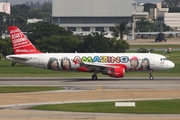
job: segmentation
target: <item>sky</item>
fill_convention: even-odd
[[[37,0],[7,0],[9,2],[11,2],[13,4],[23,4],[27,1],[34,1],[32,2],[36,1],[34,2],[39,1]],[[160,2],[163,0],[135,0],[133,1],[140,2],[145,2],[143,3],[152,2]],[[41,3],[45,1],[50,1],[48,0],[39,0],[41,2]],[[0,2],[2,2],[6,1],[6,0],[0,0]]]

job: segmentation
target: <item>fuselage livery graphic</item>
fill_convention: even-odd
[[[172,68],[175,66],[173,62],[166,59],[166,57],[158,54],[146,53],[76,53],[42,53],[35,48],[34,46],[28,39],[21,31],[18,27],[14,26],[9,26],[8,28],[12,42],[15,55],[7,55],[5,59],[13,61],[14,63],[18,63],[36,67],[46,69],[58,71],[65,70],[71,70],[85,72],[93,72],[92,78],[93,80],[97,79],[97,74],[100,73],[107,75],[111,77],[120,78],[124,77],[125,72],[128,71],[149,71],[150,75],[150,79],[154,79],[152,73],[152,71],[161,70],[167,70]]]

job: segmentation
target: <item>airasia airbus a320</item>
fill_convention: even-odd
[[[149,77],[151,80],[154,79],[152,72],[158,70],[167,70],[172,68],[176,65],[171,61],[166,59],[166,57],[162,55],[149,53],[43,53],[37,50],[34,46],[28,39],[21,31],[18,27],[14,26],[9,26],[8,29],[10,33],[10,38],[11,38],[14,51],[14,55],[10,55],[6,56],[7,61],[8,60],[13,61],[13,63],[18,63],[36,67],[46,69],[58,71],[68,70],[86,72],[93,72],[92,79],[94,80],[98,79],[97,74],[100,73],[107,75],[111,77],[120,78],[124,77],[125,72],[128,71],[149,71],[150,74]]]

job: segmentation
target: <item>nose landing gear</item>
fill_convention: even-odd
[[[148,73],[150,73],[150,75],[149,79],[151,80],[155,79],[154,78],[152,74],[152,70]]]

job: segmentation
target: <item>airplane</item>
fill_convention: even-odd
[[[158,70],[167,70],[172,68],[176,65],[171,61],[166,59],[166,57],[162,55],[150,53],[76,53],[78,52],[72,53],[43,53],[36,49],[34,46],[22,32],[17,26],[9,26],[8,28],[13,47],[14,53],[13,55],[8,55],[7,54],[6,59],[11,61],[14,63],[18,63],[36,67],[51,70],[60,71],[67,70],[85,72],[93,72],[92,79],[92,80],[96,80],[98,79],[97,74],[100,73],[107,75],[110,77],[119,78],[123,78],[125,73],[125,72],[130,71],[149,71],[149,79],[152,80],[154,79],[152,72]],[[16,64],[12,64],[13,67]]]

